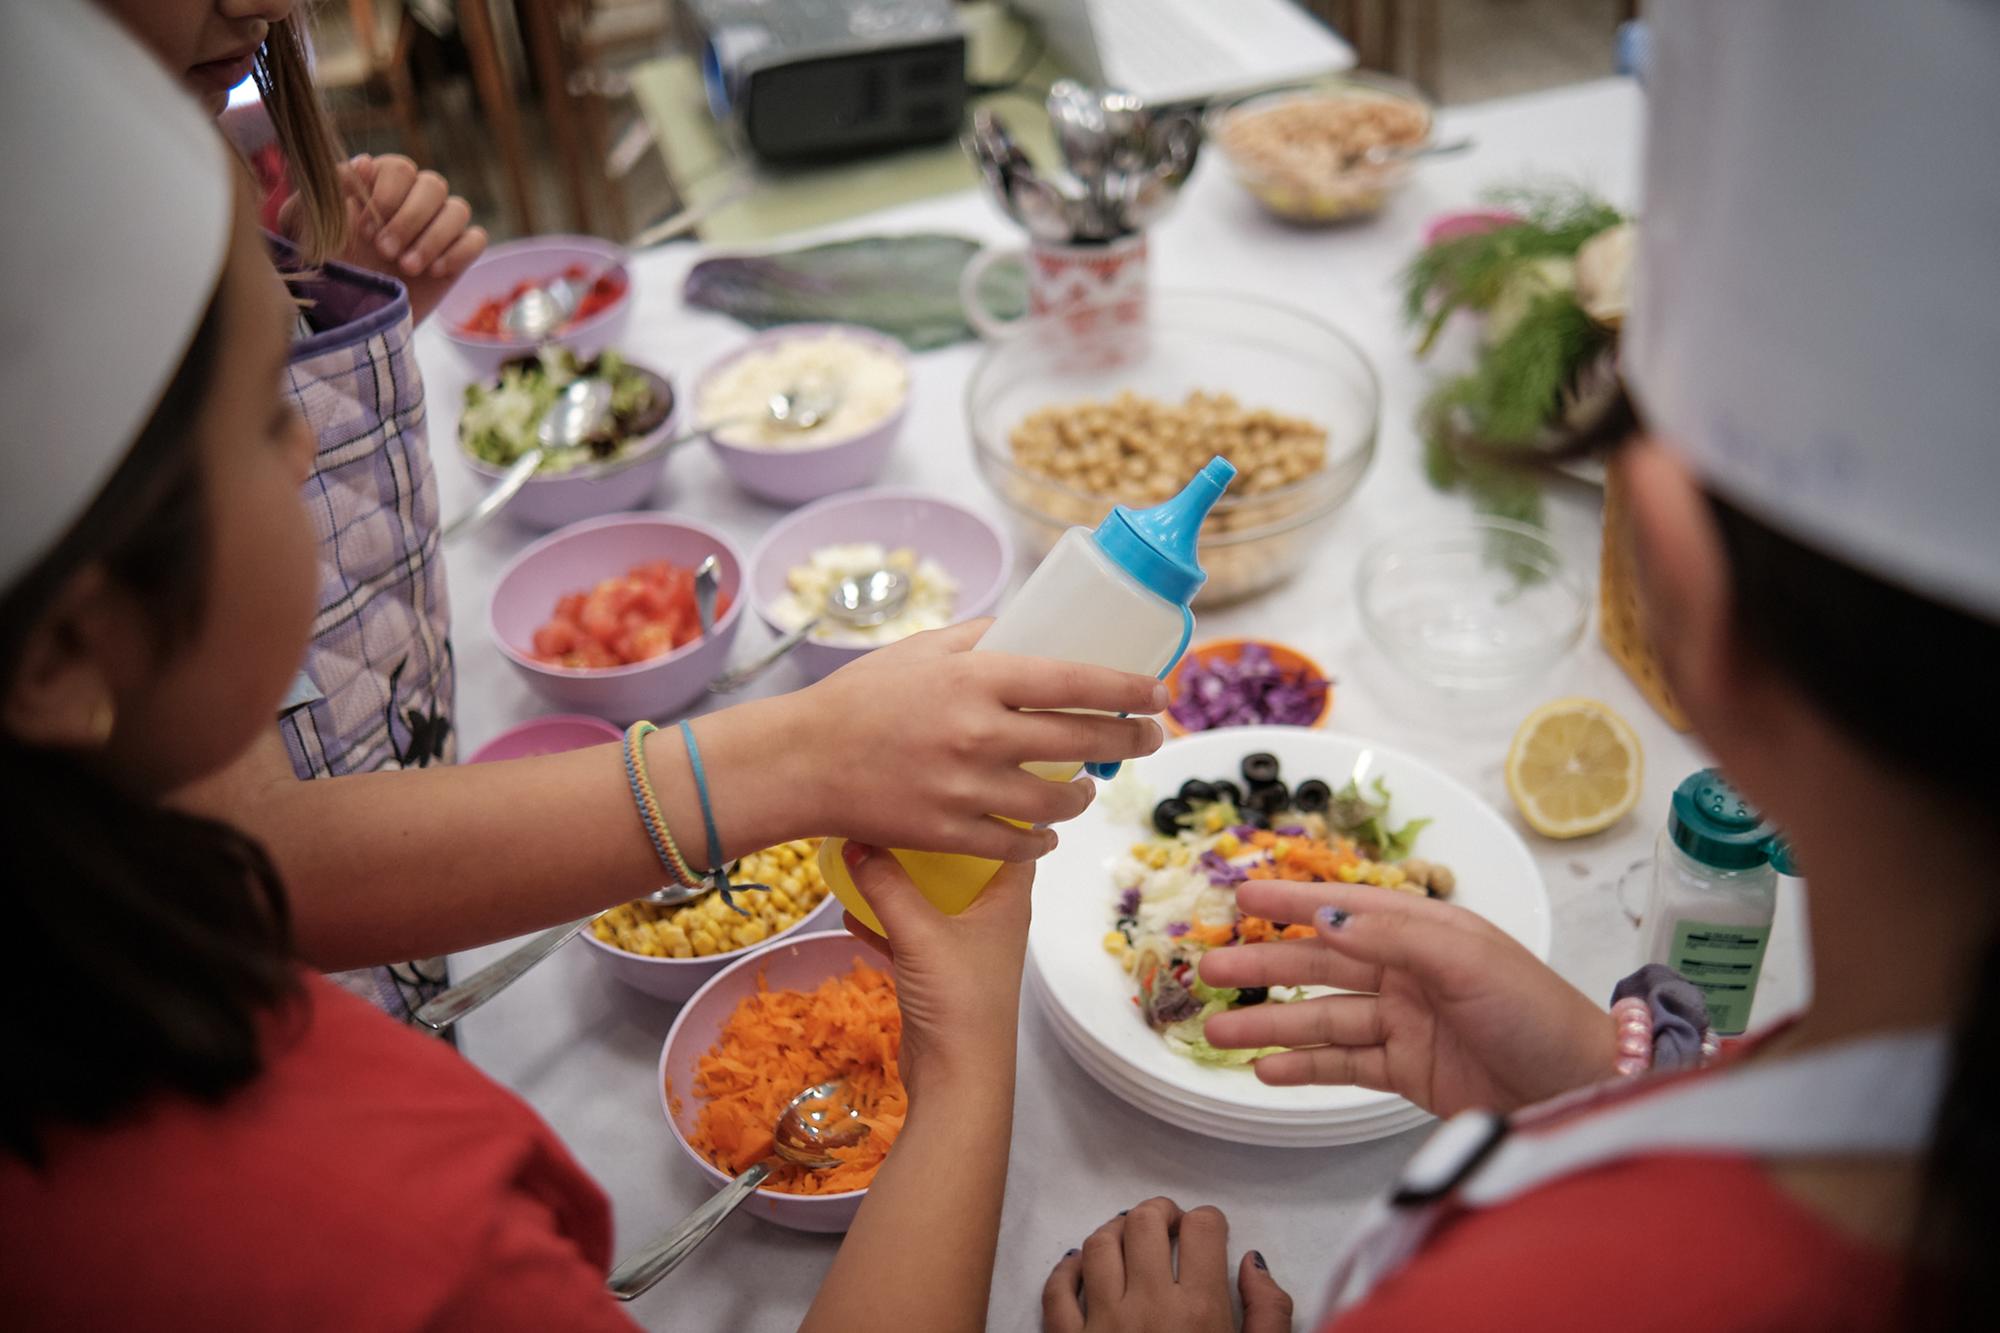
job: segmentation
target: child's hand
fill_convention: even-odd
[[[434,171],[420,170],[408,156],[355,156],[342,169],[354,238],[340,260],[400,279],[409,290],[414,322],[422,322],[465,270],[484,252],[488,238],[484,229],[471,224],[471,209],[464,199],[452,194],[445,179]],[[280,213],[281,229],[296,212],[296,197]]]
[[[1067,764],[1132,759],[1160,748],[1163,732],[1149,716],[1165,707],[1166,689],[1150,677],[1094,667],[969,650],[988,625],[982,621],[915,637],[869,654],[787,700],[811,755],[796,796],[806,813],[801,826],[879,846],[964,853],[999,860],[1034,860],[1056,845],[1053,832],[1004,824],[1002,818],[1033,826],[1069,820],[1083,812],[1095,794],[1090,779],[1052,783],[1021,769],[1030,760]]]
[[[1003,865],[979,897],[958,916],[948,916],[930,904],[888,852],[851,842],[844,849],[850,874],[891,935],[886,942],[848,914],[846,924],[859,938],[892,957],[903,1024],[901,1069],[914,1098],[919,1088],[957,1082],[1012,1078],[1021,984],[1034,873],[1032,864]]]
[[[1613,1024],[1601,1009],[1499,928],[1470,911],[1406,893],[1359,885],[1250,881],[1237,888],[1242,911],[1282,923],[1312,922],[1319,938],[1236,946],[1207,952],[1198,967],[1203,982],[1223,988],[1319,985],[1363,993],[1254,1006],[1214,1016],[1204,1028],[1210,1043],[1223,1048],[1292,1047],[1256,1061],[1256,1075],[1269,1085],[1349,1084],[1397,1093],[1442,1117],[1470,1107],[1506,1112],[1611,1076],[1615,1057]]]
[[[1238,1333],[1289,1333],[1292,1326],[1293,1300],[1274,1280],[1257,1251],[1246,1252],[1237,1263],[1236,1284],[1244,1312],[1240,1327],[1232,1310],[1228,1264],[1228,1222],[1213,1206],[1184,1211],[1164,1196],[1144,1202],[1103,1225],[1055,1265],[1043,1291],[1043,1333]]]

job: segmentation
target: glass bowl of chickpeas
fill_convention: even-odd
[[[641,900],[600,912],[583,934],[595,958],[626,984],[662,999],[685,1000],[725,966],[773,941],[839,921],[839,909],[819,871],[817,861],[819,839],[803,839],[745,855],[731,871],[734,906],[715,893],[669,908]],[[752,884],[766,885],[763,889],[741,887]]]
[[[1227,162],[1237,182],[1269,213],[1287,222],[1305,225],[1339,224],[1373,217],[1410,178],[1416,165],[1405,155],[1433,144],[1434,117],[1430,103],[1413,86],[1377,75],[1350,75],[1322,86],[1257,95],[1210,111],[1205,137]]]
[[[1263,593],[1299,572],[1332,515],[1356,490],[1376,450],[1381,388],[1371,360],[1347,334],[1313,313],[1274,301],[1217,292],[1154,291],[1137,325],[1107,321],[1080,332],[1066,316],[1031,320],[984,352],[968,384],[967,409],[977,468],[1014,517],[1026,553],[1039,560],[1069,526],[1097,524],[1115,504],[1146,507],[1173,496],[1213,455],[1224,455],[1238,468],[1238,479],[1211,512],[1200,537],[1199,558],[1209,577],[1196,605],[1215,607]]]

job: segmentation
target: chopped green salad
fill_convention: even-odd
[[[658,392],[661,383],[656,377],[630,366],[617,352],[606,351],[589,361],[581,361],[567,348],[547,346],[531,358],[505,363],[497,383],[467,385],[459,427],[462,444],[474,457],[497,466],[508,466],[537,444],[537,427],[565,388],[581,377],[608,379],[612,387],[611,413],[604,430],[576,447],[550,451],[537,469],[540,474],[560,473],[617,458],[632,441],[655,428],[666,417],[671,397]]]

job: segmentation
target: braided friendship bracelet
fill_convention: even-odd
[[[721,895],[725,904],[740,915],[749,916],[748,912],[734,901],[733,890],[768,890],[768,886],[758,883],[734,883],[730,881],[711,801],[708,784],[697,741],[689,721],[683,720],[679,725],[694,778],[706,836],[710,881]]]
[[[684,887],[696,887],[703,881],[695,875],[675,841],[653,790],[643,753],[643,742],[646,736],[657,730],[653,723],[641,719],[626,731],[623,747],[624,765],[639,817],[663,867]]]

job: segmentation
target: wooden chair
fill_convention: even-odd
[[[314,80],[326,94],[343,128],[375,128],[386,124],[395,131],[405,152],[421,164],[432,160],[411,70],[411,50],[416,34],[415,20],[398,0],[348,0],[344,15],[339,6],[321,6],[313,18]]]

